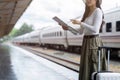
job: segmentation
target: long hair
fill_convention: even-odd
[[[85,7],[85,11],[83,16],[81,22],[85,21],[86,17],[87,18],[90,11],[89,7],[86,5]],[[104,17],[104,12],[102,18],[103,18],[102,23],[100,27],[100,30],[98,31],[101,31],[104,24],[105,24]],[[98,0],[96,2],[96,7],[101,9],[102,11],[103,13],[103,11],[100,5],[100,1]]]

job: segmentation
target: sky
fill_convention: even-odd
[[[27,23],[29,25],[33,25],[35,30],[45,27],[55,26],[58,25],[52,18],[55,16],[57,16],[63,20],[63,21],[68,22],[69,22],[71,18],[72,19],[82,16],[84,12],[84,4],[82,0],[33,0],[27,9],[21,17],[17,22],[15,26],[15,28],[19,28],[18,29],[22,26],[23,23]],[[102,5],[101,5],[104,12],[108,10],[113,9],[116,7],[120,7],[120,0],[102,0]]]

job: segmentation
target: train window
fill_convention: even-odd
[[[55,35],[55,33],[53,33],[53,38]]]
[[[48,37],[50,37],[50,35],[52,34],[48,33]]]
[[[51,32],[50,34],[50,38],[52,36]]]
[[[54,33],[52,33],[52,38],[54,35]]]
[[[106,32],[112,32],[112,23],[107,23],[106,26]]]
[[[48,33],[48,37],[52,36],[50,35],[52,34]]]
[[[56,33],[55,31],[55,35],[56,37]]]
[[[58,33],[57,31],[57,35],[58,37]]]
[[[51,33],[49,33],[50,35],[51,38]]]
[[[56,31],[56,36],[58,36],[57,32]]]
[[[60,36],[62,36],[62,32],[60,32]]]
[[[60,32],[58,32],[58,33],[60,37]]]
[[[51,35],[51,33],[48,33],[48,37],[52,36]]]
[[[53,31],[53,36],[55,36],[55,33]]]
[[[53,33],[50,34],[52,34],[51,37],[53,37]]]
[[[42,36],[45,37],[45,35]]]
[[[52,32],[51,34],[51,38],[53,36]]]
[[[48,33],[48,37],[52,36],[51,35],[51,33]]]
[[[57,36],[59,36],[59,32],[57,32]]]
[[[53,33],[53,38],[54,36],[54,31]]]
[[[52,33],[50,33],[50,38],[52,35]]]
[[[49,37],[49,36],[48,32],[46,36]]]
[[[116,24],[116,30],[117,32],[120,31],[120,21],[117,21]]]

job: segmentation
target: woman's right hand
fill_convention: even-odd
[[[60,24],[59,23],[60,27],[61,25],[64,30],[68,30],[68,27],[64,26],[63,26]]]
[[[65,30],[68,30],[68,27],[64,26],[61,27]]]

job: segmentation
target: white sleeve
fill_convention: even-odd
[[[83,27],[88,29],[96,33],[97,31],[98,33],[102,22],[102,16],[103,14],[101,10],[99,9],[97,9],[93,20],[94,20],[92,25],[89,25],[83,22],[81,22],[81,26],[83,26]]]

